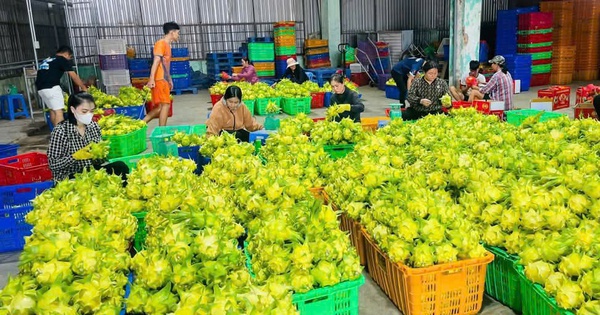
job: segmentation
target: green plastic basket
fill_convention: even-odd
[[[296,34],[296,32],[294,28],[291,28],[287,29],[278,29],[274,30],[274,35],[275,37],[286,36],[295,36]]]
[[[538,48],[543,47],[552,46],[553,42],[545,42],[541,43],[523,44],[518,44],[518,48]]]
[[[573,315],[575,314],[558,306],[554,298],[548,296],[541,285],[534,283],[525,277],[522,265],[516,264],[515,268],[519,276],[522,302],[522,314],[527,315],[533,314],[540,315]]]
[[[123,157],[111,159],[109,161],[110,163],[119,161],[123,162],[129,167],[130,171],[136,168],[138,163],[141,159],[148,158],[152,156],[156,155],[156,153],[145,153],[147,154],[142,154]]]
[[[177,145],[169,140],[176,132],[183,132],[187,134],[191,134],[204,135],[206,132],[206,125],[202,124],[190,126],[191,125],[167,126],[160,126],[155,128],[150,135],[150,139],[152,144],[153,152],[165,156],[171,155],[172,156],[178,156],[178,150]]]
[[[280,119],[274,117],[268,116],[265,118],[265,122],[264,126],[266,130],[275,130],[279,129],[280,125]]]
[[[335,285],[311,290],[305,293],[292,293],[292,301],[301,315],[359,315],[359,288],[365,283],[365,277],[361,274],[359,278],[350,281],[346,281]],[[244,242],[244,252],[246,259],[246,266],[252,278],[256,277],[252,269],[251,256],[247,249],[247,242]]]
[[[515,268],[515,264],[518,259],[516,256],[512,256],[502,249],[495,247],[485,246],[487,250],[494,254],[495,258],[487,267],[485,286],[485,292],[492,297],[503,304],[518,312],[521,312],[522,305],[519,276]]]
[[[540,122],[546,121],[552,119],[560,118],[566,114],[536,110],[530,109],[522,109],[520,110],[516,110],[506,111],[507,122],[516,126],[520,126],[523,121],[529,117],[537,115],[541,113]]]
[[[553,54],[553,52],[551,51],[549,52],[531,53],[532,60],[538,60],[551,59]]]
[[[130,156],[138,154],[146,150],[147,146],[146,142],[146,138],[147,126],[140,129],[130,133],[124,135],[106,136],[101,137],[105,140],[109,141],[110,145],[110,151],[109,149],[108,159]]]
[[[310,105],[313,97],[305,97],[303,98],[283,98],[282,103],[283,112],[290,115],[296,115],[300,113],[310,114]]]
[[[355,144],[343,144],[341,145],[327,145],[323,146],[324,151],[333,159],[337,159],[345,157],[348,154],[354,150],[354,148]]]
[[[147,212],[139,212],[135,213],[132,213],[133,216],[137,218],[137,228],[136,232],[134,236],[134,249],[138,252],[145,248],[145,242],[147,235],[146,225],[145,218],[147,214]]]
[[[532,68],[532,74],[537,74],[550,73],[552,68],[552,64],[545,64],[541,65],[533,65]]]
[[[274,48],[274,43],[268,43],[257,42],[253,43],[248,43],[248,56],[251,61],[275,61]]]
[[[255,109],[256,100],[247,100],[243,101],[244,104],[248,109],[252,115],[254,115]]]
[[[281,107],[281,98],[276,97],[278,98],[262,98],[256,99],[255,113],[258,115],[266,115],[266,109],[268,105],[269,100],[270,101],[274,102],[277,106]]]
[[[553,28],[548,28],[550,29],[529,30],[520,30],[516,33],[519,35],[525,35],[542,34],[546,34],[551,33],[553,32]]]
[[[279,56],[284,55],[292,55],[296,54],[296,46],[283,46],[281,47],[276,47],[275,50],[275,54]]]
[[[275,70],[265,70],[261,71],[256,71],[258,77],[270,77],[275,76]]]

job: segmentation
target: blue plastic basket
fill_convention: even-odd
[[[17,155],[17,153],[19,146],[18,144],[0,144],[0,158],[10,157],[13,156]]]
[[[144,69],[140,70],[130,70],[130,77],[133,78],[146,78],[150,77],[151,70],[149,69]]]
[[[189,61],[175,61],[170,63],[170,73],[173,74],[186,74],[190,72],[190,66]]]
[[[201,174],[205,165],[210,163],[210,158],[203,156],[199,152],[200,146],[187,146],[183,147],[178,147],[178,153],[179,157],[189,159],[195,162],[197,167],[195,171],[196,174]]]
[[[29,205],[26,206],[6,209],[0,209],[0,253],[22,250],[25,243],[25,237],[31,235],[32,226],[25,222],[25,217],[33,208]]]
[[[151,66],[150,61],[152,60],[148,59],[129,59],[128,62],[130,71],[133,70],[133,71],[138,70],[149,70]]]
[[[173,89],[185,89],[189,87],[190,87],[191,83],[189,75],[188,77],[182,78],[174,78],[173,81]]]
[[[35,183],[14,185],[8,186],[0,186],[0,208],[3,209],[18,207],[30,204],[33,199],[47,189],[51,188],[53,185],[53,181],[46,181]]]
[[[173,58],[178,58],[187,57],[189,56],[189,52],[188,48],[171,48],[171,53]]]
[[[132,106],[114,107],[113,109],[115,110],[115,114],[118,114],[130,117],[136,119],[143,119],[145,115],[145,107],[144,105],[140,105],[138,106]]]
[[[385,94],[386,98],[398,100],[400,97],[400,92],[397,86],[393,85],[386,85],[385,90]]]

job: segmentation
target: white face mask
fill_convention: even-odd
[[[93,115],[93,113],[79,114],[75,113],[75,118],[80,122],[85,125],[89,125],[92,121]]]

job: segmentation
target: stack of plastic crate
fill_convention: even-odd
[[[521,91],[528,91],[530,87],[531,78],[532,74],[532,56],[529,54],[515,54],[513,55],[504,55],[506,62],[507,67],[514,81],[515,80],[520,80],[521,84]]]
[[[573,79],[573,75],[575,67],[575,46],[573,46],[573,38],[572,34],[573,28],[573,21],[574,5],[573,1],[544,1],[540,3],[540,11],[553,14],[552,38],[553,42],[552,65],[551,78],[550,80],[552,84],[570,84]]]
[[[509,10],[501,10],[497,11],[497,24],[496,47],[496,55],[509,55],[516,54],[517,50],[517,41],[518,19],[519,14],[529,13],[538,11],[538,7],[528,7]]]
[[[377,48],[377,52],[379,57],[378,60],[373,61],[374,71],[376,74],[391,73],[391,65],[390,58],[389,47],[388,43],[382,42],[377,42],[376,44]]]
[[[122,39],[101,39],[97,41],[99,56],[99,60],[101,71],[102,82],[107,94],[117,95],[120,87],[130,85],[128,66],[126,51],[126,42]]]
[[[248,50],[248,56],[249,60],[253,63],[255,68],[257,72],[258,77],[275,77],[275,65],[274,42],[252,42],[247,44]],[[263,70],[265,69],[272,69],[270,70]]]
[[[297,48],[296,47],[296,37],[295,22],[291,21],[282,21],[274,24],[274,37],[275,43],[274,47],[276,60],[273,66],[273,71],[271,76],[277,75],[279,78],[284,72],[288,65],[284,62],[289,58],[293,58],[297,60],[296,55]],[[272,72],[266,72],[264,69],[265,74],[269,74]]]
[[[241,72],[242,65],[241,60],[243,56],[243,53],[229,52],[225,52],[221,53],[206,53],[207,67],[207,74],[211,77],[216,80],[220,80],[220,74],[224,72],[230,75],[234,73],[238,73]],[[238,69],[241,71],[234,71]]]
[[[331,62],[329,52],[329,45],[328,40],[320,39],[306,39],[304,45],[306,64],[307,68],[316,68],[331,67]]]
[[[131,84],[135,87],[141,89],[146,85],[149,79],[151,68],[151,59],[128,59],[129,72],[131,80]]]
[[[188,89],[191,85],[191,68],[189,58],[189,52],[188,48],[172,48],[171,53],[170,74],[173,81],[173,90],[183,89]]]
[[[573,36],[575,38],[576,52],[575,58],[577,61],[575,68],[574,80],[584,81],[597,80],[598,76],[600,49],[598,46],[598,39],[600,36],[600,2],[593,0],[574,0],[574,17],[578,20],[574,21]]]
[[[553,45],[552,36],[553,14],[546,12],[534,12],[532,13],[520,14],[518,18],[519,19],[518,26],[518,53],[524,53],[531,54],[532,58],[532,75],[530,85],[533,86],[546,85],[550,83],[550,79],[552,67],[552,57]]]

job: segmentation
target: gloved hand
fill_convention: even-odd
[[[346,112],[351,110],[351,105],[349,104],[342,104],[338,106],[336,112],[339,114]]]
[[[72,157],[76,160],[88,160],[92,158],[93,158],[93,156],[87,147],[84,147],[73,154]]]

